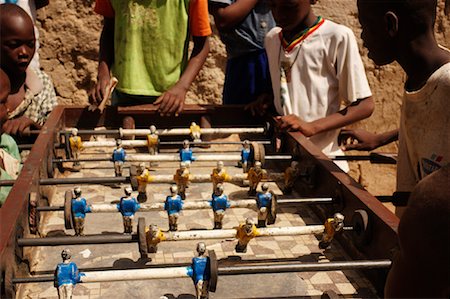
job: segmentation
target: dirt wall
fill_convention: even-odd
[[[53,79],[60,104],[82,104],[87,103],[87,92],[91,87],[96,77],[97,58],[98,54],[98,42],[101,29],[101,18],[93,13],[94,0],[81,0],[61,1],[51,0],[49,6],[40,10],[38,14],[38,24],[41,34],[41,64],[43,68]],[[366,56],[367,52],[362,46],[362,41],[358,38],[359,43],[367,74],[374,96],[376,107],[374,114],[371,118],[356,125],[377,133],[396,128],[398,123],[402,92],[402,87],[406,76],[397,64],[377,68]],[[211,38],[211,52],[203,69],[188,94],[189,103],[220,103],[224,76],[223,72],[226,59],[225,48],[216,35]],[[385,194],[392,192],[395,182],[395,168],[384,166],[373,166],[367,163],[352,163],[352,174],[355,178],[368,187],[369,191],[379,194]],[[356,0],[320,0],[315,7],[316,13],[353,29],[356,36],[360,37],[360,28],[357,17]],[[446,47],[450,47],[450,19],[444,15],[444,0],[440,0],[436,28],[436,36],[438,41]],[[397,148],[395,144],[381,150],[395,152]]]

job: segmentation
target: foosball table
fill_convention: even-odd
[[[197,298],[295,298],[305,296],[328,296],[351,295],[364,298],[381,297],[393,252],[396,248],[398,219],[379,201],[332,162],[346,157],[327,157],[299,133],[274,134],[272,119],[252,117],[241,107],[225,107],[188,105],[180,116],[171,118],[160,117],[152,104],[110,109],[101,114],[80,107],[58,106],[53,111],[44,127],[38,132],[30,131],[33,145],[20,145],[24,149],[31,148],[18,179],[0,181],[0,186],[12,186],[9,196],[0,210],[0,243],[1,297],[32,298],[100,298],[191,298],[194,293]]]

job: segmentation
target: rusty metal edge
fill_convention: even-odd
[[[40,174],[46,162],[49,148],[52,148],[56,134],[57,127],[61,120],[64,112],[64,107],[58,106],[53,109],[46,123],[41,130],[41,133],[32,147],[30,154],[24,164],[20,174],[12,188],[5,202],[0,210],[0,271],[6,271],[6,269],[16,268],[15,262],[21,258],[16,256],[15,245],[17,234],[26,234],[28,218],[28,200],[30,192],[39,188],[39,184]],[[8,290],[2,290],[2,292],[8,292]]]

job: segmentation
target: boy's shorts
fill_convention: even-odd
[[[111,106],[130,106],[146,104],[150,104],[156,101],[158,97],[159,96],[150,96],[132,95],[121,92],[117,90],[114,90],[111,97]]]
[[[259,50],[245,55],[229,59],[227,62],[224,87],[223,92],[223,104],[227,105],[234,104],[247,104],[255,100],[261,93],[272,93],[272,88],[267,57],[265,50]]]

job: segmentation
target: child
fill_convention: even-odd
[[[112,96],[112,105],[131,105],[153,103],[159,106],[159,112],[163,115],[177,114],[181,112],[187,91],[206,59],[209,49],[208,37],[211,33],[206,0],[160,1],[147,1],[97,0],[95,8],[96,12],[104,16],[104,24],[100,42],[100,50],[98,72],[98,82],[91,94],[91,102],[96,103],[101,102],[112,74],[118,79],[118,84]],[[193,36],[194,46],[191,56],[188,62],[188,45],[190,35]]]
[[[6,100],[5,105],[7,112],[7,120],[3,125],[4,132],[15,135],[20,134],[26,129],[31,126],[40,129],[46,120],[51,111],[57,104],[55,92],[49,77],[43,72],[38,69],[33,69],[28,67],[35,51],[35,44],[34,27],[31,19],[23,9],[16,5],[12,4],[0,4],[0,25],[1,69],[8,75],[10,82],[10,93]]]
[[[450,52],[437,44],[434,35],[437,0],[359,0],[358,5],[360,22],[363,30],[362,37],[369,52],[369,56],[377,65],[385,65],[397,60],[407,74],[399,134],[400,140],[397,173],[397,191],[412,191],[408,203],[400,221],[398,232],[400,245],[387,280],[385,290],[385,298],[450,298],[449,277],[449,239],[450,190],[448,186],[450,173],[450,111],[448,107],[450,90]],[[391,134],[395,140],[395,130]]]
[[[20,169],[20,163],[21,159],[17,145],[13,138],[8,135],[3,133],[1,128],[7,114],[5,103],[10,91],[10,84],[9,79],[5,72],[0,69],[0,142],[0,180],[16,179]],[[0,208],[5,201],[12,187],[1,186],[0,189]]]
[[[370,90],[355,38],[350,29],[343,26],[316,16],[311,9],[311,0],[271,0],[272,12],[278,26],[271,30],[266,37],[265,44],[268,57],[273,89],[275,109],[282,116],[277,117],[277,125],[281,131],[299,131],[307,137],[326,154],[333,155],[341,154],[337,139],[339,128],[370,116],[374,108]],[[344,163],[337,163],[343,170],[348,171],[348,164]],[[341,100],[349,104],[345,109],[340,110]]]
[[[46,6],[49,4],[49,0],[0,0],[0,4],[6,3],[10,3],[15,4],[19,6],[26,11],[28,15],[32,18],[34,24],[36,22],[36,10]],[[36,49],[32,60],[30,66],[36,69],[40,69],[39,54],[38,52],[39,48],[39,33],[38,28],[34,25],[34,28],[36,40],[35,47]]]
[[[247,104],[255,100],[259,94],[272,93],[267,57],[264,47],[264,37],[275,25],[270,9],[268,0],[209,0],[210,13],[214,16],[215,24],[226,47],[227,53],[227,62],[223,92],[223,104]]]
[[[384,144],[399,137],[400,142],[399,147],[397,173],[397,191],[410,192],[419,181],[432,172],[450,163],[450,111],[448,107],[448,96],[450,92],[450,52],[437,44],[434,38],[434,25],[436,13],[436,1],[404,0],[398,2],[388,1],[383,5],[375,1],[380,7],[363,1],[359,2],[361,24],[363,29],[362,37],[366,46],[369,50],[369,56],[377,65],[383,65],[398,61],[407,74],[408,78],[406,82],[399,132],[396,130],[378,135],[374,135],[363,131],[349,132],[344,132],[346,136],[353,137],[360,141],[361,147],[365,145],[369,148]],[[388,26],[398,26],[385,31],[377,23],[378,19]],[[403,208],[396,208],[396,214],[401,216]],[[406,24],[407,30],[401,30],[400,24]],[[346,149],[353,149],[354,145],[345,145]],[[369,15],[370,8],[378,14]]]

